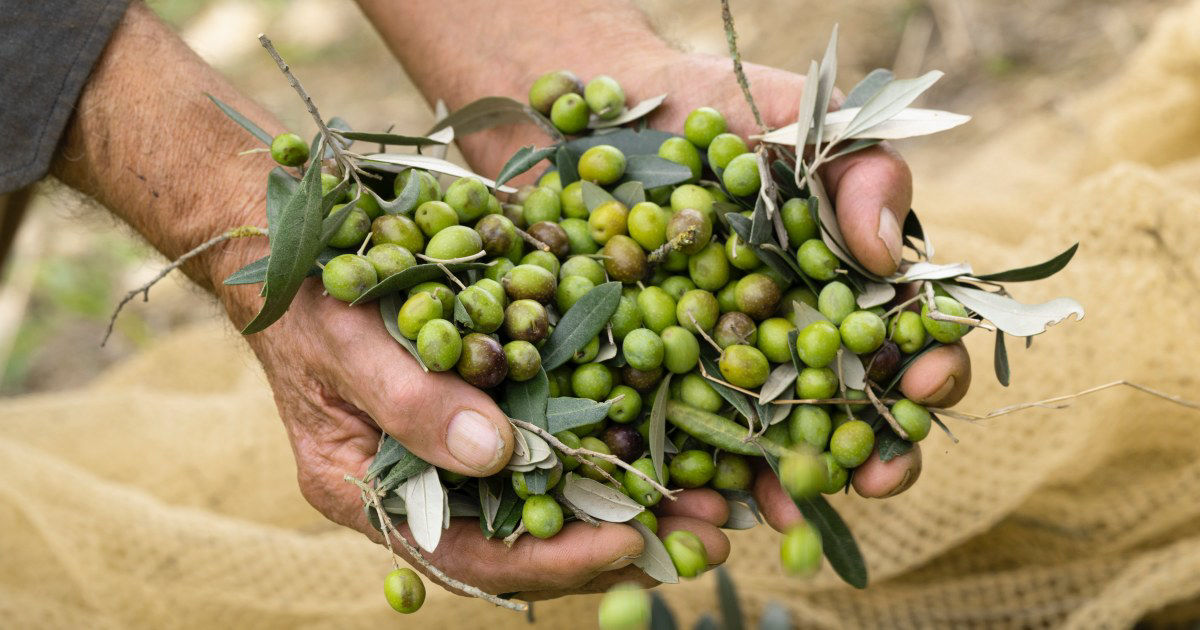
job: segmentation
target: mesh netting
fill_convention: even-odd
[[[332,526],[305,504],[296,487],[291,455],[264,378],[235,332],[216,323],[184,331],[104,375],[90,388],[0,402],[0,619],[12,627],[294,627],[379,628],[383,624],[416,623],[423,627],[520,627],[524,617],[432,588],[424,609],[402,620],[387,608],[379,585],[390,564],[385,552],[354,533]],[[835,497],[868,558],[874,584],[861,593],[842,586],[828,569],[810,583],[780,578],[776,536],[764,528],[732,534],[735,546],[730,563],[749,611],[772,599],[789,604],[805,626],[1105,627],[1200,618],[1200,414],[1121,388],[1076,401],[1069,410],[1036,409],[976,424],[951,421],[959,445],[937,432],[925,442],[922,480],[905,495],[884,501]],[[976,386],[962,408],[975,411],[1072,392],[1120,377],[1199,399],[1200,325],[1200,19],[1200,1],[1165,17],[1123,73],[1052,114],[1024,121],[947,173],[916,164],[919,208],[936,241],[940,261],[969,259],[982,271],[1043,259],[1079,239],[1084,245],[1067,271],[1037,286],[1012,285],[1024,302],[1071,294],[1089,309],[1085,322],[1061,325],[1027,350],[1009,343],[1014,385],[1002,390],[990,376],[991,335],[974,334],[966,340],[976,360]],[[548,627],[573,626],[593,618],[595,598],[579,597],[537,604],[537,619]],[[711,578],[662,589],[685,622],[713,607]]]

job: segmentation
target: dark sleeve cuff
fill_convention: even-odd
[[[0,70],[0,139],[4,142],[0,155],[0,193],[20,189],[44,176],[86,81],[127,7],[127,0],[0,0]]]

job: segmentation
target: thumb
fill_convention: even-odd
[[[486,476],[498,472],[510,459],[513,449],[512,427],[506,416],[486,393],[464,382],[453,372],[425,372],[415,359],[394,343],[374,347],[356,362],[371,376],[370,382],[377,384],[363,394],[362,406],[382,429],[419,457],[440,468],[470,476]]]
[[[891,275],[899,266],[902,247],[902,227],[912,200],[911,172],[903,160],[885,144],[848,155],[831,163],[826,171],[832,197],[836,205],[838,224],[852,255],[868,270],[882,276]]]

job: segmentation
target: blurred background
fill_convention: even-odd
[[[875,67],[891,68],[902,78],[935,68],[947,73],[919,105],[970,114],[975,120],[964,128],[900,147],[914,168],[917,187],[972,151],[975,143],[1034,113],[1051,110],[1118,70],[1165,8],[1181,4],[1180,0],[860,0],[851,2],[734,2],[733,7],[745,59],[802,73],[821,53],[832,25],[841,24],[839,85],[845,89]],[[0,281],[0,395],[68,389],[88,382],[102,369],[188,323],[222,317],[212,302],[176,274],[153,288],[151,303],[134,302],[122,313],[111,341],[105,348],[98,346],[114,304],[128,291],[154,276],[166,261],[102,209],[53,182],[43,182]],[[326,114],[339,114],[361,130],[381,130],[394,123],[401,132],[422,133],[432,120],[429,109],[351,0],[151,0],[149,4],[204,58],[305,137],[312,135],[312,124],[297,98],[256,42],[257,32],[269,33]],[[682,48],[724,56],[727,50],[716,0],[643,1],[639,2],[663,35]]]

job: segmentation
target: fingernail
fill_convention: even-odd
[[[889,208],[885,207],[881,209],[878,225],[877,235],[886,247],[895,265],[898,266],[901,260],[902,248],[902,235],[901,228],[893,212]]]
[[[954,389],[956,382],[955,376],[949,376],[940,388],[931,395],[926,398],[927,401],[935,404],[944,400],[949,393]]]
[[[463,465],[481,473],[491,472],[499,465],[504,449],[504,442],[495,426],[488,418],[473,410],[461,410],[452,418],[447,429],[446,440],[448,451]]]
[[[610,571],[620,569],[630,565],[633,561],[639,557],[638,555],[629,555],[618,558],[617,560],[603,568],[602,571]]]

